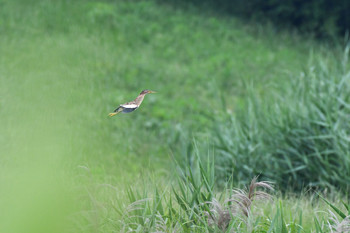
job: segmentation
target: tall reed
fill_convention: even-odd
[[[267,91],[271,93],[262,97],[256,92],[251,91],[243,111],[225,115],[221,120],[217,122],[213,130],[214,134],[213,138],[216,149],[216,161],[218,165],[225,174],[221,173],[222,177],[232,177],[237,182],[249,183],[249,178],[259,174],[262,178],[275,181],[284,190],[291,188],[299,190],[306,186],[319,187],[323,188],[330,187],[344,190],[348,190],[350,185],[350,72],[348,59],[349,53],[349,45],[342,60],[338,60],[334,57],[313,59],[299,76],[290,78],[289,85],[281,86]]]

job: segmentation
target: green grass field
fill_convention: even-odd
[[[1,150],[0,165],[0,232],[120,232],[130,220],[125,218],[126,208],[131,202],[146,198],[158,199],[156,207],[142,216],[155,216],[159,202],[163,202],[165,214],[170,207],[176,209],[177,216],[166,220],[167,232],[175,227],[174,222],[188,221],[186,227],[193,221],[177,201],[171,185],[177,182],[177,166],[173,158],[178,159],[180,170],[193,169],[199,174],[195,167],[196,154],[206,157],[209,153],[217,156],[215,161],[220,169],[216,171],[222,185],[210,191],[215,195],[223,194],[228,172],[239,179],[233,182],[233,187],[247,183],[266,167],[258,167],[242,173],[220,165],[229,163],[219,159],[236,150],[217,150],[234,139],[240,142],[248,141],[250,133],[244,134],[247,138],[222,131],[218,134],[227,138],[216,143],[220,138],[214,129],[229,128],[226,118],[238,116],[247,111],[252,94],[273,105],[274,97],[294,92],[292,81],[303,72],[312,77],[313,64],[320,64],[320,76],[338,76],[347,84],[349,75],[347,59],[342,60],[342,51],[288,32],[276,32],[270,25],[253,25],[228,16],[220,15],[214,11],[187,4],[178,5],[154,1],[98,1],[0,0],[0,146]],[[315,194],[282,196],[276,191],[273,207],[263,203],[255,223],[264,225],[267,232],[327,232],[328,208],[334,211],[324,202],[312,199]],[[142,89],[156,90],[157,94],[147,96],[139,110],[109,118],[108,114],[120,104],[135,98]],[[329,181],[331,185],[348,191],[349,181],[333,170],[338,164],[330,163],[323,180],[335,174],[338,178]],[[336,155],[347,150],[347,121],[341,121],[342,133],[331,135],[340,144],[334,150]],[[156,231],[156,225],[148,225],[140,218],[137,225],[126,225],[136,231]],[[217,231],[201,222],[198,228],[181,228],[182,231]],[[260,153],[271,152],[274,144],[263,141]],[[288,231],[284,230],[283,221],[303,225],[293,231],[287,223]],[[345,177],[349,172],[348,153],[343,156]],[[251,119],[264,119],[257,125],[262,126],[269,116],[253,118],[262,112],[255,111]],[[325,114],[330,126],[335,125],[337,116]],[[237,158],[244,170],[251,165],[248,160]],[[322,211],[319,231],[315,222],[317,211]],[[346,115],[349,107],[347,94],[342,95]],[[335,197],[334,202],[343,212],[346,207]],[[243,225],[241,230],[254,228],[254,223]],[[264,174],[263,178],[274,181],[273,176]],[[284,177],[276,176],[277,186]],[[254,147],[254,143],[246,143],[246,148]],[[243,148],[240,155],[250,155]],[[258,127],[258,132],[265,132],[264,127]],[[259,133],[259,140],[267,135]],[[334,192],[336,197],[346,194]],[[278,215],[283,207],[284,215]],[[169,216],[162,214],[163,221]]]

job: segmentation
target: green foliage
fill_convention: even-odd
[[[347,211],[347,213],[345,212],[343,212],[337,207],[331,203],[326,199],[319,194],[319,197],[329,205],[342,219],[348,218],[346,217],[350,216],[350,210],[349,205],[342,201],[342,202],[344,206]]]
[[[258,94],[251,92],[246,105],[246,109],[233,115],[228,114],[222,121],[218,121],[213,130],[215,143],[217,150],[216,156],[218,163],[227,172],[226,176],[232,176],[238,182],[249,182],[247,178],[260,173],[262,177],[276,181],[284,189],[293,188],[300,189],[307,185],[321,187],[334,187],[338,189],[347,190],[350,184],[350,160],[348,135],[350,134],[349,121],[350,84],[347,60],[337,63],[336,59],[328,63],[322,58],[318,64],[312,65],[298,77],[291,77],[290,84],[287,88],[281,87],[272,95],[261,98]],[[345,52],[345,57],[348,57],[348,48]]]
[[[31,138],[34,142],[20,148],[40,148],[40,140],[27,134],[37,128],[39,138],[44,137],[49,148],[58,148],[57,152],[67,166],[83,165],[90,168],[97,177],[114,176],[117,181],[120,177],[133,179],[142,170],[152,170],[163,176],[167,169],[162,166],[168,164],[169,151],[181,157],[182,132],[207,133],[221,108],[220,97],[233,97],[226,107],[232,110],[247,95],[243,82],[254,81],[257,85],[279,79],[283,69],[297,70],[307,58],[306,48],[318,46],[310,41],[299,42],[299,38],[288,35],[276,35],[271,29],[257,34],[251,33],[234,19],[221,18],[214,14],[206,14],[194,9],[184,9],[151,1],[73,1],[1,1],[0,16],[0,29],[3,33],[0,42],[1,61],[0,66],[1,113],[3,132],[13,135],[10,143],[9,137],[0,137],[2,148],[9,148],[4,154],[22,154],[11,151],[21,139]],[[110,119],[105,116],[119,104],[133,99],[144,88],[157,90],[158,94],[146,98],[140,109],[133,113]],[[44,158],[46,153],[39,151],[38,156]],[[189,133],[187,143],[193,135]]]
[[[213,190],[217,188],[214,184],[221,182],[223,187],[228,186],[223,178],[232,172],[231,166],[225,166],[218,160],[215,164],[219,177],[213,178],[214,164],[205,163],[207,158],[200,157],[203,167],[199,166],[197,157],[192,154],[206,155],[206,147],[200,146],[209,141],[211,130],[226,112],[237,112],[245,107],[245,99],[251,94],[245,83],[254,83],[254,91],[264,96],[273,90],[264,88],[267,83],[281,86],[290,85],[285,73],[297,74],[309,58],[309,49],[314,49],[314,57],[330,53],[316,43],[288,33],[278,34],[270,27],[242,25],[237,19],[220,16],[213,11],[203,12],[199,9],[181,7],[154,1],[36,0],[0,0],[0,141],[1,155],[0,160],[1,232],[114,232],[122,229],[139,231],[153,229],[175,231],[180,228],[201,232],[208,224],[197,211],[206,211],[214,205],[213,196],[219,202],[226,214],[231,205],[222,201]],[[141,108],[131,114],[120,115],[116,118],[108,118],[107,114],[119,104],[133,99],[144,88],[158,90],[158,95],[147,96]],[[168,153],[183,159],[178,165],[185,171],[174,185],[170,176],[172,166]],[[271,215],[267,212],[261,220],[256,219],[243,226],[248,230],[255,224],[265,224],[276,212],[272,211]],[[248,163],[243,166],[244,182],[258,174],[259,170],[249,172],[250,167]],[[158,186],[141,189],[150,173],[154,173],[154,181]],[[245,222],[235,218],[227,228],[236,230]],[[193,135],[200,141],[197,149],[192,144]],[[161,186],[164,181],[174,186],[174,190]],[[231,154],[226,154],[229,164],[233,164]],[[215,225],[211,225],[211,232],[220,228]],[[128,209],[121,208],[130,203],[135,203]],[[212,203],[198,204],[210,198]],[[295,220],[285,219],[287,225]]]
[[[349,14],[350,14],[348,1],[340,0],[335,1],[327,0],[322,0],[296,1],[292,0],[284,1],[268,0],[270,1],[251,1],[250,9],[245,11],[245,14],[252,13],[254,14],[254,10],[259,11],[254,15],[258,18],[267,18],[280,26],[293,26],[304,32],[310,33],[311,32],[321,35],[330,35],[337,34],[343,36],[346,31],[350,29],[350,21]]]
[[[239,0],[210,0],[204,1],[192,0],[191,2],[195,5],[207,5],[220,11],[236,16],[240,16],[246,19],[252,19],[256,21],[270,21],[279,28],[296,28],[300,31],[309,34],[314,34],[317,36],[331,36],[338,35],[343,36],[350,30],[350,5],[348,0],[309,0],[305,1],[287,0],[282,1],[276,0],[264,0],[266,1],[254,0],[247,1]],[[180,2],[178,1],[170,0],[172,2]]]
[[[214,168],[213,164],[208,164],[205,169],[203,164],[198,157],[196,164],[199,172],[194,174],[189,168],[186,173],[178,173],[177,184],[173,186],[169,194],[166,188],[162,194],[159,193],[159,189],[155,188],[154,194],[150,196],[146,188],[141,194],[137,190],[129,189],[127,193],[130,204],[124,209],[121,205],[116,208],[121,216],[121,226],[123,231],[132,230],[138,232],[142,232],[156,230],[168,231],[170,229],[181,229],[186,232],[191,229],[196,230],[204,229],[207,224],[204,215],[204,211],[209,211],[209,206],[208,202],[211,201],[214,193]]]
[[[195,178],[191,172],[185,176],[181,171],[177,177],[177,185],[172,187],[169,191],[165,191],[166,195],[159,195],[157,188],[153,195],[146,191],[141,194],[137,191],[131,189],[128,193],[130,205],[125,206],[118,206],[118,212],[121,212],[121,231],[145,232],[146,231],[155,232],[237,232],[289,233],[312,232],[332,232],[336,231],[345,232],[350,228],[349,214],[343,212],[327,199],[321,197],[327,204],[341,216],[341,221],[327,208],[309,200],[292,200],[292,206],[288,205],[288,199],[279,199],[275,197],[269,200],[259,199],[259,194],[266,197],[267,193],[255,190],[258,186],[267,188],[271,186],[267,183],[253,179],[249,189],[253,187],[254,190],[249,190],[250,194],[254,193],[256,200],[248,199],[248,195],[241,199],[244,202],[237,202],[245,191],[237,189],[219,192],[205,186],[208,176],[214,172],[210,164],[207,170],[200,167],[206,167],[205,163],[198,159],[196,163],[199,172]],[[252,201],[248,215],[240,214],[244,203]],[[293,204],[309,206],[300,206],[295,210]],[[214,164],[210,158],[206,163]],[[168,190],[166,186],[163,190]],[[219,196],[218,201],[215,196]],[[226,210],[225,206],[230,208]]]

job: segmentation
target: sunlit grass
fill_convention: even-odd
[[[178,126],[204,132],[212,123],[206,116],[215,116],[220,105],[220,96],[232,96],[232,102],[227,103],[229,109],[233,109],[236,102],[245,96],[244,83],[250,80],[258,85],[272,80],[284,82],[280,76],[284,69],[293,70],[301,65],[307,51],[303,52],[304,43],[296,50],[291,38],[288,46],[280,41],[277,34],[275,41],[265,40],[264,35],[250,34],[233,19],[219,18],[214,14],[208,13],[200,14],[196,9],[187,11],[172,6],[162,5],[158,6],[153,2],[93,2],[77,1],[72,4],[58,1],[54,2],[40,1],[25,4],[20,1],[2,1],[1,28],[4,33],[1,39],[1,73],[2,109],[6,109],[3,122],[9,133],[18,131],[22,126],[12,127],[19,122],[35,128],[35,122],[50,132],[45,138],[57,137],[62,139],[62,147],[68,150],[68,164],[77,159],[79,165],[82,161],[91,163],[115,175],[121,174],[115,171],[115,166],[128,169],[123,171],[123,178],[130,170],[130,175],[149,165],[149,159],[159,164],[168,160],[166,143],[174,144],[171,139]],[[132,99],[144,88],[158,90],[159,94],[147,98],[144,105],[134,114],[120,116],[116,119],[107,119],[105,115],[119,104]]]
[[[350,73],[347,67],[348,47],[344,51],[345,59],[336,57],[327,58],[316,58],[310,62],[305,70],[291,80],[289,85],[280,87],[270,95],[263,97],[255,93],[253,88],[250,93],[244,109],[236,114],[229,113],[217,122],[213,130],[214,134],[213,140],[219,165],[226,176],[236,175],[233,179],[237,182],[247,183],[245,178],[260,174],[267,179],[277,182],[281,189],[302,189],[307,186],[314,188],[331,188],[345,191],[349,190],[349,149],[348,144],[349,126],[349,81]]]
[[[136,189],[129,189],[127,196],[122,202],[117,202],[114,213],[120,216],[119,221],[114,222],[115,226],[122,231],[145,232],[230,232],[289,232],[293,233],[300,232],[346,232],[350,225],[348,219],[350,209],[345,197],[337,195],[331,197],[332,201],[322,198],[327,192],[320,194],[305,190],[299,194],[291,194],[283,195],[273,188],[273,183],[258,181],[255,177],[247,188],[241,189],[228,185],[224,188],[218,189],[214,184],[214,163],[210,157],[209,164],[202,163],[198,156],[195,164],[196,170],[189,169],[185,174],[179,175],[175,185],[156,184],[148,181]],[[106,206],[115,205],[110,201]]]
[[[314,56],[328,52],[318,50],[319,45],[287,34],[277,36],[269,26],[254,30],[233,18],[222,17],[211,11],[202,11],[193,7],[183,8],[151,1],[19,1],[0,0],[0,143],[1,151],[0,164],[1,208],[9,211],[2,211],[1,232],[60,232],[71,229],[70,222],[81,231],[102,232],[118,229],[120,216],[114,208],[119,205],[115,201],[127,202],[126,188],[131,184],[136,187],[152,173],[157,183],[166,182],[162,178],[171,176],[171,155],[179,157],[185,154],[193,135],[200,135],[207,139],[216,116],[225,111],[234,113],[241,107],[248,94],[245,83],[254,83],[255,91],[263,96],[270,92],[269,85],[286,85],[290,73],[298,73],[307,60],[310,49],[315,48]],[[141,90],[146,88],[158,91],[157,95],[147,96],[141,108],[135,112],[112,119],[106,115],[119,104],[134,99]],[[224,105],[221,99],[230,99]],[[158,191],[165,196],[169,193]]]

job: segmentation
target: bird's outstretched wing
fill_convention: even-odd
[[[121,112],[124,113],[129,113],[135,110],[139,107],[138,105],[132,102],[128,102],[128,103],[123,104],[119,106],[119,107],[114,110],[114,112],[110,113],[109,112],[109,116],[111,116],[111,117]]]
[[[137,107],[135,108],[124,108],[122,112],[123,113],[129,113],[137,109]]]
[[[128,113],[133,111],[137,109],[139,106],[133,101],[131,102],[130,102],[120,105],[119,108],[123,108],[122,112],[124,113]]]
[[[127,108],[132,108],[130,109],[134,108],[137,108],[138,106],[138,105],[130,103],[128,103],[120,105],[120,107]]]

